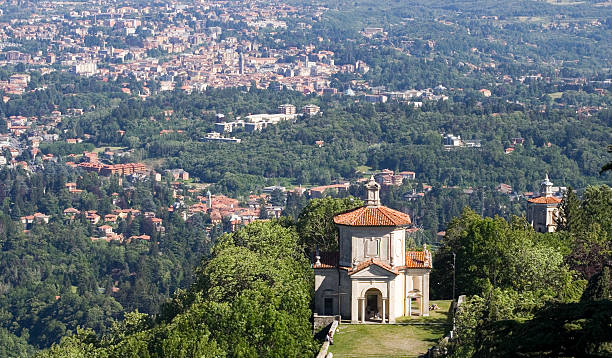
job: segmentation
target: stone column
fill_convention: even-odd
[[[387,302],[388,304],[388,323],[395,323],[395,306],[394,308],[395,302],[394,297],[396,297],[396,290],[397,278],[392,281],[389,281],[388,284]]]
[[[365,298],[359,298],[359,300],[361,304],[361,323],[365,323],[366,314],[365,305],[366,307],[366,302]]]
[[[358,323],[359,319],[359,302],[358,298],[353,295],[351,295],[351,322],[354,323]]]
[[[382,322],[383,324],[386,323],[386,317],[385,319],[386,313],[386,303],[387,299],[386,298],[382,298]]]
[[[428,272],[424,274],[423,293],[424,308],[423,315],[425,316],[429,316],[429,303],[430,305],[429,298],[429,280],[430,276],[429,272]]]

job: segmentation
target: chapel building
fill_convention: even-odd
[[[327,253],[317,253],[313,265],[315,277],[315,306],[314,310],[316,315],[339,315],[356,323],[370,321],[382,323],[394,323],[397,318],[404,316],[429,316],[429,277],[432,267],[432,255],[424,246],[423,251],[406,251],[406,229],[411,223],[409,215],[381,205],[379,195],[380,186],[372,177],[366,185],[367,199],[364,206],[336,215],[333,220],[339,231],[339,252]]]
[[[557,222],[559,214],[559,206],[561,202],[561,199],[553,196],[553,184],[549,179],[547,173],[544,180],[540,185],[540,196],[528,200],[527,216],[527,220],[536,232],[546,233],[549,232],[555,232],[557,227]]]

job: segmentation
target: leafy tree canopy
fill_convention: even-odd
[[[323,251],[334,251],[338,250],[338,235],[337,228],[333,222],[333,216],[337,214],[363,205],[362,201],[352,197],[346,198],[332,198],[314,199],[310,201],[299,216],[297,222],[297,226],[300,239],[306,249],[310,252],[317,248]]]

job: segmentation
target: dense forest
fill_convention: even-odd
[[[95,175],[78,172],[63,165],[47,165],[44,171],[34,174],[19,170],[0,170],[2,211],[0,218],[0,277],[2,298],[0,305],[2,316],[2,347],[16,347],[10,356],[24,356],[31,347],[45,348],[78,327],[93,329],[99,334],[107,332],[115,321],[123,318],[124,313],[134,311],[156,314],[168,297],[182,287],[186,287],[192,282],[194,271],[202,256],[208,253],[216,234],[214,230],[208,233],[203,229],[210,226],[210,217],[198,214],[190,218],[189,223],[163,209],[174,201],[166,183],[143,183],[124,188],[115,180],[103,180]],[[114,241],[91,241],[91,237],[98,236],[96,226],[86,219],[84,212],[93,209],[100,215],[110,214],[116,207],[151,211],[164,220],[165,233],[162,237],[153,227],[151,220],[141,215],[128,217],[118,222],[115,229],[117,234],[126,238],[148,234],[151,240],[137,240],[124,244]],[[26,231],[19,218],[37,212],[43,212],[50,216],[49,223],[35,223]],[[64,184],[73,179],[84,190],[80,193],[70,193]],[[63,211],[68,208],[73,208],[82,212],[73,217],[67,216]]]
[[[222,236],[215,244],[210,255],[198,267],[194,284],[187,290],[177,295],[162,308],[162,313],[155,318],[142,313],[131,313],[107,335],[100,339],[90,330],[81,330],[75,335],[64,338],[60,344],[43,353],[40,357],[196,357],[220,357],[233,356],[256,357],[310,357],[314,355],[316,347],[312,334],[310,302],[312,297],[311,284],[313,277],[308,260],[305,256],[295,227],[284,221],[269,221],[254,223],[234,233]]]

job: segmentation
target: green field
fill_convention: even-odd
[[[353,324],[351,325],[340,325],[334,337],[334,343],[329,350],[336,357],[416,357],[427,352],[427,350],[440,340],[446,331],[446,326],[440,325],[393,325],[371,324]]]
[[[104,152],[108,149],[111,151],[115,151],[120,150],[127,149],[127,147],[109,146],[105,146],[103,147],[97,147],[92,151],[95,153],[100,153]]]
[[[363,165],[355,168],[356,171],[362,173],[367,173],[372,171],[372,168],[368,166],[364,165]]]
[[[449,329],[448,320],[448,309],[451,301],[431,301],[441,307],[439,311],[431,313],[430,317],[424,317],[402,318],[400,322],[409,322],[413,324],[384,325],[380,324],[348,324],[340,325],[334,337],[334,343],[328,351],[332,352],[334,357],[416,357],[427,352],[427,350],[439,341]]]
[[[430,311],[430,315],[428,317],[418,316],[408,317],[404,317],[397,319],[397,323],[432,323],[445,324],[450,322],[450,315],[449,311],[451,300],[440,300],[436,301],[432,301],[429,303],[438,305],[439,309],[438,310]]]

